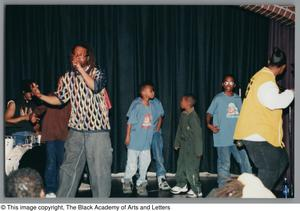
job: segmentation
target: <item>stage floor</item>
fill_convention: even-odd
[[[186,197],[185,194],[178,195],[174,195],[169,192],[171,191],[163,191],[159,190],[158,185],[156,179],[156,177],[148,177],[148,197],[152,198],[159,197],[165,198],[180,197]],[[121,177],[113,177],[112,182],[111,197],[139,197],[136,192],[134,188],[134,190],[132,194],[123,194],[122,188]],[[217,187],[217,182],[216,177],[201,177],[203,198],[204,197],[214,188]],[[77,197],[92,197],[92,194],[89,185],[85,183],[82,183],[81,187],[76,196]],[[175,186],[176,182],[174,177],[168,177],[167,179],[171,187]]]
[[[151,198],[186,198],[186,194],[174,195],[169,192],[171,191],[163,191],[159,190],[158,185],[156,179],[156,177],[150,176],[152,177],[148,177],[148,188],[147,186],[148,193],[148,197]],[[121,178],[123,177],[113,177],[112,180],[111,198],[120,198],[124,197],[128,198],[135,197],[139,197],[137,194],[135,189],[134,189],[132,194],[123,194],[122,187]],[[200,178],[202,184],[202,188],[203,198],[204,198],[209,194],[212,189],[217,188],[217,177],[213,176],[204,176]],[[81,185],[78,192],[77,191],[76,197],[92,197],[92,192],[91,192],[89,184],[85,183],[81,183]],[[167,177],[168,182],[171,187],[175,186],[176,183],[174,175],[170,177]],[[273,190],[273,192],[277,198],[283,198],[280,190]]]

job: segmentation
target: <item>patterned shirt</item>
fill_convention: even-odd
[[[86,84],[82,76],[73,71],[72,72],[68,72],[62,77],[57,90],[55,94],[59,99],[62,103],[66,103],[70,100],[72,109],[71,110],[71,114],[68,125],[71,128],[82,131],[89,131],[110,130],[109,115],[109,111],[106,104],[104,94],[107,81],[104,71],[95,67],[90,70],[89,74],[94,80],[94,91],[89,88]]]

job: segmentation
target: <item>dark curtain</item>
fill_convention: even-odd
[[[250,77],[267,62],[269,19],[241,9],[235,6],[99,6],[10,6],[6,7],[5,55],[6,99],[15,98],[19,90],[20,81],[25,78],[34,78],[39,84],[44,93],[55,89],[57,77],[67,71],[70,50],[71,46],[79,41],[86,41],[94,48],[97,62],[100,66],[104,67],[108,75],[108,89],[112,102],[113,107],[110,113],[112,128],[111,132],[112,144],[114,149],[113,172],[119,172],[124,170],[126,162],[126,149],[123,143],[126,123],[126,112],[131,102],[137,95],[138,85],[145,80],[150,80],[154,82],[157,96],[161,100],[165,110],[163,129],[165,162],[168,172],[175,172],[177,155],[172,148],[180,112],[178,104],[181,96],[186,92],[194,93],[198,101],[196,109],[201,119],[201,123],[204,131],[204,153],[201,171],[216,172],[216,153],[213,147],[212,134],[206,129],[205,118],[206,111],[214,95],[221,91],[221,81],[224,74],[230,73],[235,75],[243,93]]]
[[[269,37],[269,56],[272,52],[272,50],[275,46],[280,48],[286,53],[287,59],[287,67],[286,71],[284,75],[278,78],[278,82],[282,89],[294,89],[294,84],[295,80],[294,78],[295,48],[295,25],[285,25],[278,22],[272,21],[270,22]],[[285,175],[290,183],[294,185],[294,147],[295,149],[294,140],[294,102],[288,108],[284,110],[283,115],[284,142],[289,156],[289,167],[287,170]],[[279,183],[278,189],[281,184]]]

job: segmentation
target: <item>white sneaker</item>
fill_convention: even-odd
[[[162,190],[167,191],[165,190],[170,190],[171,188],[165,179],[162,179],[160,183],[159,181],[159,189]]]
[[[79,189],[81,191],[86,191],[91,190],[91,188],[90,184],[82,183],[81,182]]]
[[[48,193],[44,196],[47,198],[56,198],[56,194],[51,192],[52,193]]]
[[[202,192],[201,192],[197,194],[191,189],[187,192],[187,197],[189,198],[193,198],[202,197],[203,193],[202,195]]]
[[[188,190],[187,185],[183,186],[185,187],[174,186],[171,190],[171,193],[175,194],[179,194],[185,192],[189,191]]]

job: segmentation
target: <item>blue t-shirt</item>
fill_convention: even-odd
[[[128,120],[128,124],[132,124],[130,139],[130,143],[128,146],[129,149],[137,150],[141,151],[150,149],[151,144],[153,135],[154,129],[159,117],[163,115],[162,111],[158,109],[159,107],[157,102],[153,100],[149,101],[149,106],[145,106],[142,102],[141,98],[136,98],[132,103],[127,114]]]
[[[156,125],[157,125],[159,118],[164,116],[164,110],[161,101],[156,98],[153,99],[148,102],[152,105],[152,109],[154,124],[153,122],[154,128],[153,126],[154,130]],[[133,107],[137,104],[141,102],[141,98],[139,97],[132,102],[127,113],[127,117],[129,118],[131,112]]]
[[[230,146],[234,145],[233,141],[233,137],[237,119],[239,116],[240,110],[242,103],[241,97],[239,97],[236,93],[232,96],[227,96],[223,91],[215,96],[208,109],[207,112],[213,116],[213,124],[219,127],[220,131],[219,132],[215,134],[216,133],[213,134],[214,142],[214,146],[217,147],[226,146]]]

